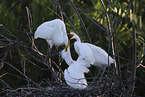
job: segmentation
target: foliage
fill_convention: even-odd
[[[144,42],[145,34],[145,8],[144,10],[145,1],[127,0],[120,1],[116,0],[112,1],[108,0],[88,0],[23,0],[11,0],[11,3],[7,0],[1,0],[0,3],[0,86],[0,95],[5,96],[22,96],[27,95],[36,96],[40,95],[47,96],[82,96],[85,90],[85,96],[91,95],[92,96],[107,96],[105,97],[114,96],[144,96],[145,80],[145,76],[144,72],[145,68],[145,63],[144,59],[145,53],[145,40]],[[68,67],[64,61],[58,53],[65,47],[53,47],[52,51],[44,39],[38,39],[34,41],[33,34],[38,26],[43,22],[51,20],[56,18],[60,18],[66,23],[66,28],[68,32],[73,31],[77,33],[81,38],[85,42],[89,42],[95,45],[99,46],[104,49],[112,56],[116,59],[116,63],[114,64],[105,71],[104,75],[98,67],[91,67],[90,70],[91,72],[86,75],[89,85],[88,89],[81,91],[73,90],[68,87],[65,82],[63,77],[63,73],[64,69]],[[77,55],[73,50],[73,46],[71,46],[72,54],[73,59],[77,59]],[[132,85],[134,87],[131,89]]]

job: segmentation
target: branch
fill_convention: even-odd
[[[77,9],[71,0],[68,0],[71,2],[72,6],[74,9],[79,18],[82,25],[87,36],[90,43],[92,43],[88,32],[85,26],[85,24],[84,24],[82,19],[78,11],[77,10]]]
[[[6,64],[8,65],[18,72],[22,75],[26,77],[28,80],[29,78],[29,81],[33,82],[36,86],[40,87],[37,83],[32,80],[27,76],[24,74],[19,70],[15,67],[7,62],[0,59],[2,61]]]

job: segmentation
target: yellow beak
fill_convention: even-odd
[[[67,35],[72,36],[73,36],[75,35],[71,33],[67,33]]]
[[[74,38],[74,35],[75,34],[69,33],[67,33],[67,35],[72,36],[73,36],[73,37],[71,37],[69,41],[68,42],[68,43],[65,47],[64,51],[66,52],[68,47],[70,46],[70,40]]]
[[[68,47],[70,46],[70,40],[69,40],[67,45],[65,47],[64,51],[66,52]]]
[[[72,36],[70,39],[70,40],[74,38],[74,34],[72,33],[67,33],[67,35]]]

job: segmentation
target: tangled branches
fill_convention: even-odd
[[[139,33],[145,30],[142,27],[142,21],[137,20],[143,15],[143,12],[140,16],[136,16],[139,14],[136,9],[137,2],[133,3],[133,1],[128,2],[128,6],[126,7],[120,5],[120,7],[115,7],[116,1],[107,1],[103,2],[103,0],[90,4],[92,8],[88,9],[81,5],[81,3],[88,4],[83,2],[85,1],[80,0],[80,5],[76,8],[77,4],[74,4],[71,0],[63,2],[58,0],[52,0],[51,5],[47,3],[37,2],[38,6],[48,10],[42,13],[52,12],[48,15],[52,18],[48,19],[60,18],[65,21],[67,26],[68,30],[72,30],[80,35],[80,37],[86,41],[91,42],[104,48],[108,49],[108,53],[116,59],[116,63],[110,67],[106,68],[106,70],[95,67],[90,67],[91,72],[85,75],[88,81],[88,88],[85,90],[76,90],[72,89],[65,83],[63,75],[64,70],[68,67],[64,61],[58,53],[65,47],[54,47],[51,50],[48,45],[44,40],[40,39],[34,41],[33,32],[35,31],[34,22],[38,24],[35,19],[31,19],[37,16],[33,14],[36,9],[37,11],[37,5],[33,6],[31,10],[27,6],[25,11],[27,18],[26,29],[15,30],[4,23],[0,23],[0,95],[5,96],[66,96],[64,97],[73,96],[79,97],[86,96],[102,96],[106,97],[113,96],[134,96],[139,95],[144,96],[144,93],[139,90],[144,90],[145,79],[144,68],[144,58],[145,54],[144,50],[144,43],[145,43],[143,35],[145,34]],[[74,59],[78,56],[72,51]],[[99,4],[103,4],[101,8],[99,8]],[[46,19],[42,18],[41,22]],[[69,11],[67,9],[68,7]]]

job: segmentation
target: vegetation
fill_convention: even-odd
[[[114,97],[125,97],[129,96],[144,97],[145,81],[145,63],[144,59],[145,55],[145,10],[145,0],[77,0],[11,0],[11,2],[8,0],[1,0],[0,3],[0,96],[67,96],[75,96],[79,97],[83,96],[87,96]],[[86,90],[78,91],[80,90],[74,90],[68,87],[65,82],[63,76],[63,71],[68,67],[64,60],[60,57],[59,53],[64,47],[54,47],[50,50],[49,46],[45,40],[41,39],[34,40],[33,36],[36,29],[43,22],[51,20],[57,18],[62,19],[65,23],[68,32],[72,31],[76,32],[81,38],[84,42],[88,42],[93,44],[99,46],[107,51],[111,56],[115,58],[116,63],[109,67],[106,70],[91,66],[89,73],[86,76],[89,86]],[[71,47],[73,59],[77,59],[77,55],[74,51],[72,45]]]

